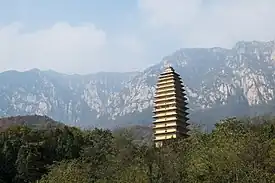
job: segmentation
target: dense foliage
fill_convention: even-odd
[[[275,182],[275,119],[260,118],[241,120],[234,118],[229,118],[216,125],[216,129],[210,133],[204,133],[197,130],[192,130],[189,138],[176,140],[159,149],[155,149],[147,144],[136,143],[130,132],[123,130],[113,133],[107,130],[96,129],[83,131],[73,127],[64,127],[39,130],[21,126],[13,126],[2,132],[0,139],[0,183],[22,183],[26,182],[49,183],[89,183],[93,182],[100,183],[114,182],[123,183],[175,183],[179,182],[192,183],[200,182],[207,183],[222,183],[235,182],[244,183],[248,182],[255,183]]]

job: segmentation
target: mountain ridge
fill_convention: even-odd
[[[231,49],[215,47],[211,48],[182,48],[169,55],[164,57],[162,61],[142,71],[122,73],[116,73],[101,72],[93,74],[83,75],[68,75],[52,71],[47,71],[33,70],[21,73],[0,73],[0,89],[1,93],[0,110],[0,115],[3,116],[23,114],[34,114],[47,115],[59,121],[67,121],[72,124],[79,126],[115,127],[120,125],[135,124],[141,124],[148,125],[152,122],[151,115],[155,85],[158,75],[164,70],[164,62],[168,62],[180,74],[186,89],[191,116],[191,121],[198,122],[199,118],[193,117],[201,110],[200,114],[208,110],[222,108],[226,108],[225,113],[221,118],[225,115],[250,115],[252,106],[259,105],[271,105],[275,95],[275,62],[272,55],[275,55],[274,48],[274,41],[264,42],[255,41],[249,42],[242,41],[237,43]],[[203,123],[210,123],[206,121]]]

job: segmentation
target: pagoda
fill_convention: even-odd
[[[187,122],[189,118],[187,117],[188,113],[186,112],[188,108],[187,107],[187,100],[185,96],[184,90],[180,76],[175,71],[171,66],[167,66],[164,72],[160,74],[157,84],[156,89],[154,104],[154,114],[153,118],[154,118],[153,124],[154,134],[154,141],[156,147],[161,147],[165,141],[176,138],[183,137],[188,137],[188,130],[187,126],[189,125]]]

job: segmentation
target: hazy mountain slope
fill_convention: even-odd
[[[274,60],[271,58],[274,53],[274,42],[255,42],[239,42],[232,49],[214,48],[206,49],[202,48],[192,49],[182,49],[177,51],[169,56],[165,57],[161,63],[147,69],[138,75],[126,85],[125,89],[120,94],[120,101],[126,100],[127,104],[120,104],[120,106],[124,106],[119,113],[123,116],[130,111],[143,111],[148,115],[148,107],[153,105],[152,95],[155,91],[154,87],[158,74],[162,72],[165,60],[169,62],[181,75],[186,86],[189,103],[191,120],[193,121],[205,123],[225,117],[233,115],[239,116],[265,112],[269,112],[272,110],[255,111],[251,110],[251,106],[257,105],[259,109],[274,99],[275,73]],[[111,115],[117,115],[114,111]]]
[[[97,117],[98,116],[105,113],[105,109],[108,104],[121,90],[125,84],[136,73],[100,73],[92,75],[87,75],[83,76],[77,75],[66,75],[50,71],[40,71],[36,69],[26,72],[8,71],[0,74],[0,115],[5,116],[12,116],[20,114],[32,114],[49,115],[55,119],[75,124],[81,122],[79,121],[90,123],[92,124]]]
[[[260,113],[265,112],[270,112],[273,105],[275,81],[275,61],[271,58],[274,54],[274,42],[254,42],[238,42],[232,49],[216,48],[195,48],[181,49],[170,55],[165,57],[160,63],[148,68],[142,72],[134,73],[101,73],[83,76],[79,75],[65,75],[50,71],[45,71],[33,70],[21,73],[13,71],[4,72],[0,74],[0,115],[6,115],[27,114],[31,113],[44,114],[51,116],[55,119],[68,122],[74,124],[107,127],[114,127],[119,125],[132,124],[140,124],[149,125],[151,122],[151,114],[156,81],[158,74],[163,71],[164,61],[168,61],[182,77],[186,86],[186,91],[189,101],[191,121],[205,123],[212,122],[225,116],[238,115],[249,115],[256,112]]]

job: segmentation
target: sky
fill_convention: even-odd
[[[275,0],[269,0],[76,0],[0,0],[0,71],[13,70],[23,71],[35,68],[45,70],[49,69],[68,74],[76,73],[81,74],[100,72],[120,72],[141,70],[156,63],[160,62],[163,57],[172,53],[180,48],[211,47],[223,47],[230,48],[238,41],[269,41],[275,39]]]

